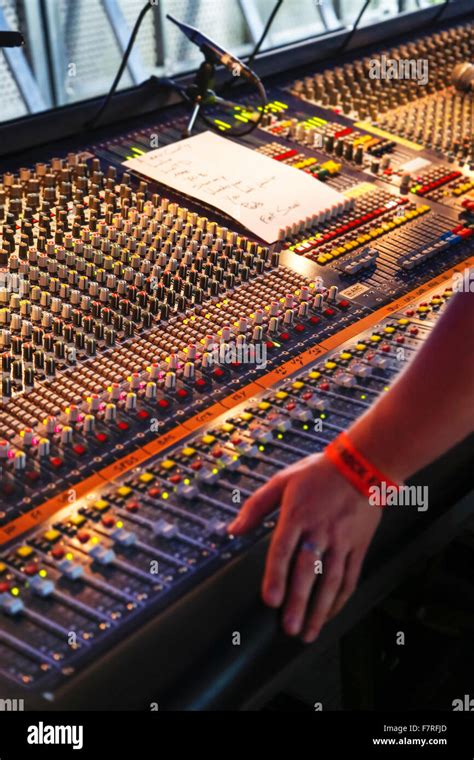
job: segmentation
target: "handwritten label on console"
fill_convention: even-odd
[[[124,162],[126,167],[218,209],[234,219],[268,243],[276,242],[280,230],[311,218],[315,221],[328,213],[335,214],[344,208],[345,199],[340,193],[317,180],[312,176],[281,163],[230,140],[208,131],[182,141],[152,151]]]

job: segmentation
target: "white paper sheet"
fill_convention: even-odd
[[[223,211],[257,236],[269,243],[278,240],[280,231],[309,220],[318,221],[340,213],[347,205],[347,200],[338,192],[310,175],[242,146],[231,140],[208,131],[176,143],[149,152],[139,157],[125,161],[124,165],[147,177]]]

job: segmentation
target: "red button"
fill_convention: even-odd
[[[283,341],[287,341],[291,338],[290,337],[289,333],[285,332],[281,334],[280,335],[280,339]]]
[[[96,440],[100,443],[104,443],[107,442],[108,438],[106,434],[104,433],[96,433],[95,438],[96,436]]]
[[[58,546],[51,550],[51,555],[56,559],[61,559],[64,557],[65,551],[63,547],[62,546]]]
[[[150,497],[155,498],[159,497],[161,493],[161,489],[157,487],[153,487],[147,490],[149,491],[147,492]]]
[[[0,593],[4,593],[9,591],[10,587],[10,584],[7,582],[4,582],[0,583]]]
[[[216,367],[213,371],[213,376],[218,379],[222,378],[224,375],[225,374],[223,369]]]
[[[126,509],[132,513],[138,511],[139,507],[139,502],[135,501],[131,501],[126,504]]]
[[[295,331],[301,333],[305,331],[305,326],[302,324],[296,324],[295,327]]]
[[[84,445],[80,444],[76,444],[73,446],[73,450],[77,455],[81,456],[85,454],[86,452],[86,448]]]
[[[51,457],[50,460],[51,465],[55,468],[60,468],[63,464],[63,459],[59,457]]]
[[[179,475],[171,475],[173,476],[169,477],[169,482],[173,484],[177,484],[181,482],[181,476]]]
[[[185,389],[178,389],[176,393],[177,397],[183,399],[187,398],[188,396],[189,395],[187,390]]]
[[[195,386],[198,388],[202,388],[206,386],[206,384],[207,384],[205,380],[201,378],[198,378],[195,382]]]
[[[85,543],[89,540],[90,536],[89,532],[85,531],[79,531],[77,534],[77,538],[81,543]]]
[[[334,309],[330,308],[326,308],[323,313],[326,317],[330,317],[334,316],[335,312]]]
[[[330,386],[328,382],[323,382],[319,385],[319,389],[325,391],[329,390]]]
[[[160,399],[157,403],[158,407],[162,409],[166,409],[169,407],[170,403],[167,399]]]
[[[104,526],[109,527],[113,527],[115,523],[115,518],[111,515],[106,515],[102,518],[102,522]]]
[[[118,426],[119,430],[126,431],[129,429],[129,425],[128,423],[124,421],[121,421],[117,423],[117,428]]]
[[[305,400],[308,400],[312,398],[313,394],[312,392],[304,392],[306,393],[302,394],[302,398]]]
[[[314,316],[313,315],[310,319],[310,323],[313,325],[315,325],[319,323],[320,321],[320,317]]]
[[[29,564],[23,568],[23,571],[26,575],[31,576],[35,575],[38,571],[38,567],[37,563],[33,563]]]
[[[202,466],[202,462],[199,460],[198,460],[190,464],[191,469],[196,470],[194,471],[200,470]]]
[[[148,411],[144,410],[141,410],[137,412],[137,415],[138,419],[145,420],[147,420],[150,416]]]
[[[349,308],[350,304],[350,301],[344,299],[340,301],[339,300],[338,307],[342,309],[346,309]]]

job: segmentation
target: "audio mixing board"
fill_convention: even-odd
[[[321,449],[384,392],[429,334],[453,293],[453,284],[474,261],[474,96],[451,85],[452,70],[466,58],[474,29],[467,23],[405,42],[385,53],[392,58],[425,56],[430,64],[429,84],[383,82],[369,77],[366,57],[285,76],[269,82],[269,103],[260,126],[241,143],[337,189],[348,200],[347,211],[336,219],[296,225],[280,242],[268,246],[216,211],[123,169],[123,162],[153,149],[156,134],[161,147],[180,139],[188,117],[183,106],[172,107],[128,129],[64,153],[52,152],[30,165],[8,163],[0,185],[0,380],[0,681],[2,693],[25,697],[31,705],[62,706],[62,697],[137,631],[181,601],[268,534],[275,522],[270,519],[248,539],[227,536],[226,527],[248,495],[284,466]],[[231,114],[212,114],[222,134],[254,117],[243,104]]]

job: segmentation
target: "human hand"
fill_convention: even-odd
[[[238,536],[249,532],[280,505],[280,511],[267,556],[262,591],[263,600],[271,607],[283,607],[283,628],[288,635],[301,635],[305,642],[310,643],[316,639],[324,623],[341,610],[355,589],[366,552],[381,518],[380,508],[369,505],[368,499],[358,493],[323,454],[314,454],[303,459],[277,474],[248,499],[237,517],[228,527],[228,532]]]

